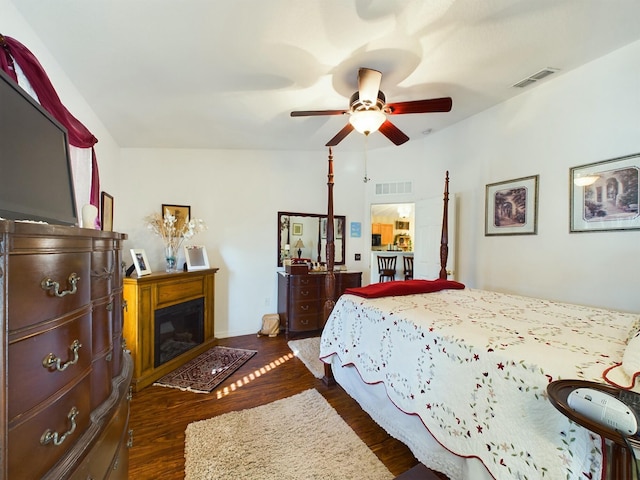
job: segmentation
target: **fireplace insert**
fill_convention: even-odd
[[[164,308],[155,311],[155,323],[154,366],[157,367],[202,343],[204,339],[204,299],[200,298]]]

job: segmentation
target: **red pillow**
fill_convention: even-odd
[[[376,298],[388,296],[398,296],[434,292],[446,289],[464,289],[465,285],[455,281],[441,279],[435,280],[417,280],[395,281],[370,284],[369,286],[354,288],[347,288],[343,293],[355,295],[366,298]]]

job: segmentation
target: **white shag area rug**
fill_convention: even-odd
[[[261,406],[236,412],[231,412],[209,419],[192,423],[187,426],[185,444],[185,480],[224,479],[296,480],[342,480],[349,479],[386,480],[395,478],[384,465],[329,404],[320,393],[313,388],[296,395]]]
[[[314,337],[297,340],[292,340],[287,343],[294,355],[300,359],[304,363],[307,368],[315,377],[320,379],[324,377],[324,363],[319,359],[320,347],[320,337]]]

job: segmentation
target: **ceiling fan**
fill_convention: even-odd
[[[392,103],[387,103],[384,93],[379,90],[382,76],[381,72],[367,68],[360,68],[358,72],[358,91],[353,94],[350,99],[350,106],[348,110],[291,111],[291,117],[334,115],[350,115],[349,121],[325,146],[334,146],[339,143],[354,129],[367,136],[371,133],[378,130],[396,145],[400,145],[409,140],[408,136],[387,119],[387,115],[439,112],[449,112],[452,107],[452,99],[448,97]]]

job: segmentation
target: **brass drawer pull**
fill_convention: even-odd
[[[46,430],[41,437],[40,442],[42,445],[46,445],[52,443],[56,446],[61,445],[66,439],[70,435],[75,431],[77,425],[76,422],[76,417],[80,414],[76,406],[72,407],[67,416],[70,422],[71,426],[68,431],[61,435],[56,432],[50,430]]]
[[[57,357],[52,353],[50,353],[43,359],[42,364],[44,368],[49,369],[53,367],[58,371],[63,371],[69,366],[77,363],[79,359],[79,355],[78,351],[82,346],[77,339],[72,342],[69,348],[73,354],[73,359],[63,364],[61,359]]]
[[[63,297],[69,294],[75,294],[77,291],[77,284],[80,278],[76,273],[71,273],[68,279],[68,283],[72,288],[69,290],[60,291],[60,284],[56,282],[49,278],[43,279],[41,283],[42,289],[47,290],[52,290],[55,296],[59,297]]]
[[[128,448],[132,448],[133,446],[133,431],[131,428],[128,432],[128,437],[127,446]]]

